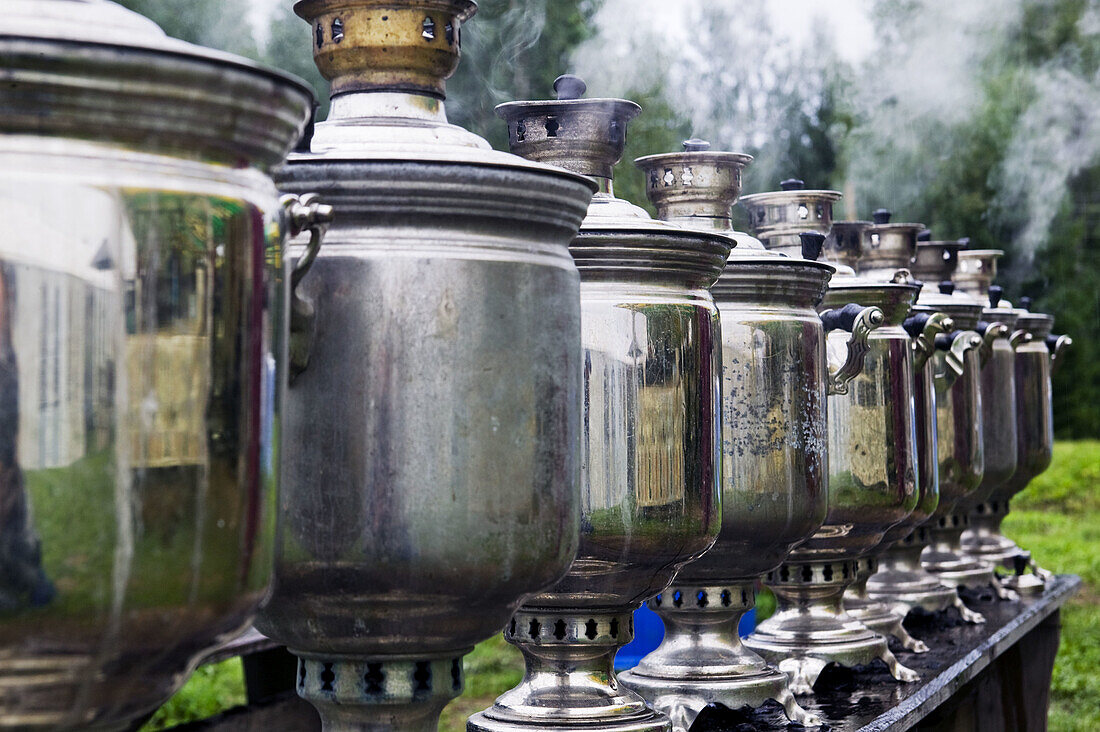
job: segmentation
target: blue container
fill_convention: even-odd
[[[664,636],[664,628],[660,619],[646,604],[634,612],[634,640],[619,651],[615,659],[615,670],[624,670],[636,666],[643,657],[658,647]],[[755,608],[742,616],[738,629],[739,635],[743,638],[753,631],[756,625]]]

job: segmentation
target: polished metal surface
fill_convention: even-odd
[[[336,95],[330,119],[318,124],[308,151],[293,155],[277,179],[287,193],[320,192],[338,216],[301,287],[300,337],[281,427],[285,456],[275,588],[256,626],[300,657],[297,691],[317,708],[327,729],[436,729],[442,707],[463,690],[462,657],[473,645],[503,628],[526,597],[556,582],[571,565],[577,546],[582,383],[580,278],[568,250],[596,186],[581,176],[489,149],[483,140],[447,123],[443,103],[422,85],[441,85],[457,62],[458,27],[473,9],[469,2],[388,2],[388,27],[378,28],[379,2],[307,0],[295,10],[320,31],[314,52]],[[386,50],[405,59],[396,74],[409,83],[377,87],[371,59]],[[438,30],[434,37],[409,45],[408,38],[428,21]],[[334,12],[342,18],[344,39],[333,37]]]
[[[833,204],[842,197],[839,191],[805,189],[805,183],[798,179],[789,179],[781,182],[781,190],[742,196],[739,203],[748,213],[750,230],[764,245],[768,250],[794,257],[802,257],[801,233],[816,232],[828,236],[833,225]],[[836,264],[851,266],[841,258],[830,258],[826,260]]]
[[[720,529],[721,341],[718,311],[707,289],[718,279],[734,241],[724,235],[689,230],[651,219],[640,209],[614,197],[610,171],[622,153],[627,124],[640,108],[623,100],[580,99],[584,82],[566,75],[556,82],[559,100],[508,103],[497,108],[509,127],[513,148],[534,159],[547,160],[596,178],[601,188],[570,250],[581,273],[583,397],[580,545],[571,571],[554,587],[529,599],[507,627],[504,637],[522,651],[526,665],[525,680],[468,721],[469,730],[669,730],[671,720],[615,678],[614,653],[632,638],[632,610],[667,587],[682,565],[701,556],[714,542]],[[576,137],[545,134],[556,123],[560,130],[580,130]]]
[[[285,212],[269,174],[304,128],[312,98],[302,84],[245,62],[168,39],[152,23],[109,2],[67,0],[12,1],[0,12],[0,204],[7,234],[0,241],[0,584],[0,729],[131,729],[169,698],[209,649],[247,628],[270,583],[279,460],[277,425],[283,389],[287,292],[283,238],[293,220],[310,227],[323,207],[289,201]]]
[[[687,730],[707,703],[720,703],[730,708],[757,707],[770,698],[781,702],[791,720],[808,726],[818,722],[799,707],[788,688],[786,676],[741,644],[737,630],[740,617],[755,605],[754,582],[765,573],[778,567],[795,545],[814,533],[824,520],[826,507],[825,334],[816,310],[833,269],[826,264],[779,256],[739,244],[731,253],[721,277],[711,289],[720,311],[722,329],[722,524],[717,543],[705,555],[682,568],[672,586],[648,602],[666,625],[662,645],[618,678],[671,718],[674,729]],[[728,217],[740,187],[740,170],[747,156],[706,150],[702,141],[685,142],[686,152],[645,157],[635,161],[647,179],[647,193],[662,219],[697,229],[719,231],[735,237]]]
[[[777,594],[777,614],[760,625],[744,643],[788,674],[793,693],[809,693],[824,666],[832,662],[853,666],[881,658],[900,681],[916,681],[916,675],[896,662],[883,637],[871,631],[845,612],[842,600],[845,589],[856,580],[857,560],[877,547],[887,530],[910,514],[918,503],[913,411],[912,342],[902,326],[918,290],[907,281],[907,272],[899,272],[894,283],[873,282],[851,275],[835,275],[822,306],[834,310],[849,302],[880,309],[881,326],[869,333],[862,371],[843,389],[833,389],[827,401],[829,492],[827,517],[821,529],[792,552],[787,562],[767,575],[766,583]],[[830,361],[834,363],[850,338],[840,329],[831,331],[826,342]],[[798,191],[759,195],[790,197]],[[784,204],[798,209],[797,199]]]

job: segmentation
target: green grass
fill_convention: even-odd
[[[1012,511],[1003,524],[1005,533],[1031,552],[1040,565],[1054,572],[1079,574],[1085,582],[1081,592],[1067,603],[1062,613],[1063,631],[1052,683],[1052,700],[1049,721],[1050,732],[1090,732],[1100,729],[1100,654],[1100,441],[1056,443],[1052,466],[1012,501]]]
[[[1068,603],[1063,612],[1063,633],[1052,684],[1052,703],[1049,720],[1051,732],[1092,732],[1100,727],[1100,530],[1100,441],[1056,443],[1052,466],[1012,502],[1013,511],[1003,524],[1007,534],[1030,551],[1041,565],[1055,572],[1080,574],[1086,586]],[[466,659],[466,693],[446,707],[440,727],[444,732],[463,732],[466,717],[491,705],[495,697],[520,681],[523,667],[519,652],[498,636],[478,646]],[[239,660],[201,669],[144,729],[148,732],[208,716],[245,700]],[[763,617],[770,612],[775,600],[760,596],[757,609]]]

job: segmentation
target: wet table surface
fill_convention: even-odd
[[[964,598],[968,606],[984,615],[987,621],[984,625],[970,625],[959,622],[954,611],[916,619],[911,616],[905,625],[914,636],[926,642],[931,650],[923,654],[914,654],[891,645],[900,662],[921,674],[921,681],[910,684],[896,683],[883,666],[876,664],[854,672],[836,667],[827,667],[811,696],[799,697],[799,702],[808,710],[819,714],[834,732],[896,732],[914,727],[1060,608],[1082,583],[1077,576],[1059,575],[1049,582],[1043,594],[1025,597],[1018,601],[995,600],[991,592],[964,592]],[[749,717],[725,710],[706,709],[700,715],[690,732],[746,732],[759,729],[776,729],[776,722],[785,719],[778,710],[765,707]]]

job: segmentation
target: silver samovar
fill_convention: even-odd
[[[307,307],[295,311],[301,328],[282,426],[286,454],[274,593],[256,626],[300,657],[297,692],[318,708],[326,729],[435,729],[442,706],[463,690],[462,656],[477,642],[500,630],[526,596],[556,582],[571,564],[577,544],[577,478],[582,373],[579,277],[568,250],[596,186],[582,176],[491,150],[484,140],[446,122],[443,84],[458,64],[462,23],[476,10],[469,0],[302,0],[294,8],[310,25],[316,63],[331,83],[332,110],[328,121],[318,124],[308,152],[293,155],[278,180],[285,191],[319,190],[334,207],[338,218],[301,289]]]
[[[881,658],[900,681],[915,681],[917,674],[898,664],[883,638],[846,613],[842,601],[844,590],[856,580],[857,560],[876,549],[887,530],[910,514],[917,504],[911,339],[902,326],[919,289],[908,281],[908,271],[898,272],[894,282],[884,283],[855,276],[850,265],[841,260],[823,301],[829,353],[848,348],[849,337],[840,331],[851,328],[864,343],[863,372],[827,398],[829,485],[828,513],[822,528],[792,552],[787,562],[767,575],[766,583],[777,594],[777,614],[760,625],[745,642],[789,675],[794,693],[809,693],[820,672],[830,661],[853,667]],[[770,250],[794,251],[794,228],[812,222],[822,231],[831,228],[831,205],[841,194],[830,191],[804,191],[788,181],[784,191],[748,196],[742,199],[759,236]],[[827,250],[840,259],[857,255],[846,237]]]
[[[936,336],[954,330],[953,320],[945,313],[916,312],[909,316],[902,324],[913,340],[914,403],[916,419],[917,472],[918,502],[912,513],[886,531],[880,545],[858,560],[857,579],[845,592],[845,608],[850,615],[875,632],[898,639],[903,647],[914,652],[927,652],[927,645],[911,636],[901,623],[911,607],[903,602],[882,601],[869,596],[868,581],[879,569],[880,558],[897,543],[909,538],[917,528],[929,519],[939,504],[938,476],[936,468],[936,427],[935,410],[926,408],[934,399],[933,368],[929,364],[934,353]],[[862,225],[858,222],[835,222],[832,236],[841,252],[858,247],[860,257],[853,262],[863,277],[884,282],[892,281],[899,270],[911,268],[917,252],[917,237],[925,226],[915,223],[890,223],[891,212],[881,209],[874,212],[872,225]],[[924,571],[919,564],[919,547],[915,559],[918,575],[904,578],[907,593],[917,592],[925,608],[938,610],[960,601],[955,592]]]
[[[313,96],[301,82],[244,60],[167,38],[155,23],[104,0],[5,0],[0,17],[0,206],[6,233],[0,240],[0,696],[0,729],[131,729],[175,692],[208,649],[245,629],[269,587],[279,460],[276,433],[283,388],[288,292],[282,239],[297,226],[315,228],[314,245],[329,211],[314,201],[282,203],[270,176],[306,126]]]
[[[1072,342],[1067,336],[1052,336],[1049,331],[1053,323],[1052,317],[1017,308],[1001,298],[1002,290],[992,283],[996,277],[996,262],[1003,253],[997,250],[973,250],[961,252],[957,279],[961,288],[978,296],[988,292],[991,317],[1002,321],[1012,329],[1012,342],[1017,351],[1008,370],[1012,375],[1012,390],[1002,397],[1014,405],[1015,417],[1011,430],[1006,428],[1004,438],[1016,460],[1017,468],[1010,477],[1000,482],[970,514],[970,528],[963,535],[963,550],[973,557],[1018,571],[1017,576],[1009,577],[1005,583],[1017,590],[1032,592],[1041,590],[1050,573],[1034,564],[1028,553],[1000,533],[1000,524],[1008,510],[1008,501],[1050,464],[1052,444],[1052,417],[1050,409],[1049,373],[1057,362],[1057,354]],[[1027,383],[1015,383],[1015,373],[1021,369],[1026,372]],[[1023,574],[1030,567],[1032,574]]]
[[[737,629],[741,616],[755,605],[754,582],[783,562],[792,548],[819,528],[826,512],[825,335],[816,310],[834,268],[826,264],[769,253],[757,240],[733,231],[729,213],[741,190],[741,169],[752,160],[748,155],[710,151],[708,142],[689,140],[683,153],[648,156],[635,161],[647,180],[647,193],[660,218],[692,229],[722,233],[738,241],[717,284],[710,289],[719,307],[722,327],[722,527],[716,545],[702,557],[681,569],[672,585],[647,603],[665,623],[663,644],[618,678],[671,718],[675,730],[687,730],[703,706],[716,701],[733,709],[758,706],[770,698],[781,702],[792,721],[811,726],[821,722],[797,705],[784,675],[741,644]]]
[[[941,345],[935,356],[939,478],[942,501],[930,522],[931,542],[922,552],[922,566],[952,587],[992,587],[1004,600],[1015,596],[1000,585],[991,565],[970,558],[962,552],[961,537],[970,508],[990,488],[985,482],[985,444],[982,380],[988,367],[992,382],[1000,374],[1002,346],[1008,345],[1008,330],[1003,323],[982,321],[983,305],[978,299],[957,289],[953,280],[960,250],[966,246],[966,241],[921,241],[913,272],[927,282],[918,301],[918,309],[949,314],[958,329],[939,338]],[[1001,477],[1003,470],[997,469],[993,473]]]
[[[635,103],[618,99],[583,99],[584,82],[566,75],[555,82],[558,100],[512,102],[496,108],[508,126],[510,145],[515,153],[593,177],[601,187],[570,250],[581,272],[582,357],[584,362],[580,547],[570,573],[553,588],[530,599],[504,629],[505,639],[522,650],[528,670],[522,683],[499,697],[491,708],[470,718],[468,730],[668,730],[670,720],[616,680],[613,668],[615,652],[633,638],[633,610],[668,586],[681,565],[698,557],[713,544],[719,529],[720,404],[721,342],[717,309],[707,289],[717,280],[733,243],[727,236],[687,230],[651,219],[643,210],[613,196],[612,169],[623,153],[627,123],[641,111]]]

